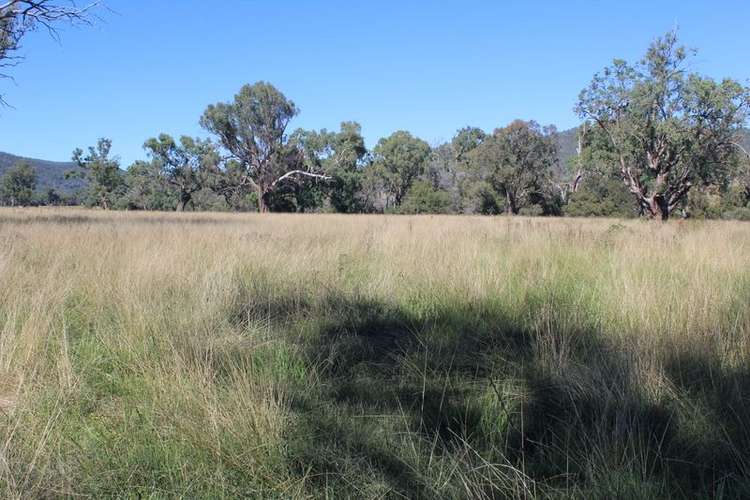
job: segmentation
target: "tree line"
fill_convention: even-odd
[[[109,139],[100,139],[96,145],[72,153],[78,169],[68,174],[86,179],[86,191],[66,201],[109,209],[176,210],[207,210],[368,213],[437,213],[640,216],[665,220],[673,216],[750,218],[750,158],[741,141],[750,106],[750,89],[731,79],[716,80],[688,71],[690,51],[681,46],[674,32],[654,40],[644,57],[634,65],[618,59],[595,76],[581,92],[575,109],[582,121],[576,132],[577,151],[565,166],[560,164],[557,129],[530,121],[517,120],[489,132],[476,127],[460,128],[450,142],[433,146],[406,131],[396,131],[368,150],[357,122],[342,122],[338,130],[289,130],[289,124],[300,111],[294,102],[267,81],[243,86],[231,101],[208,105],[199,122],[210,138],[178,137],[162,134],[144,141],[145,158],[123,169]],[[2,180],[2,201],[7,204],[61,203],[67,200],[52,193],[34,198],[34,174],[21,165],[7,173]]]

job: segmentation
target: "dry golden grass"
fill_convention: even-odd
[[[743,391],[750,388],[750,225],[736,222],[674,222],[486,217],[120,213],[71,209],[7,209],[0,211],[0,479],[5,496],[119,495],[211,497],[390,496],[434,497],[623,496],[743,496],[748,490],[750,435]]]

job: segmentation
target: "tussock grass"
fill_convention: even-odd
[[[744,498],[750,491],[750,225],[730,222],[679,222],[652,224],[637,221],[484,217],[105,213],[92,210],[6,210],[0,212],[0,482],[4,497],[113,496],[173,497],[498,498]]]

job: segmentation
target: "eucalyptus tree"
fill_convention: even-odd
[[[532,195],[542,196],[558,159],[557,146],[555,138],[556,131],[553,126],[543,127],[533,121],[516,120],[507,126],[496,130],[468,153],[468,163],[474,176],[482,182],[488,184],[504,201],[504,211],[508,214],[517,214],[520,208],[531,199]]]
[[[294,102],[288,99],[270,83],[262,82],[243,86],[231,102],[209,105],[200,120],[201,125],[208,131],[216,135],[224,149],[229,153],[227,159],[235,160],[239,166],[236,189],[241,190],[250,189],[256,192],[259,211],[264,212],[268,210],[268,197],[277,186],[288,179],[307,177],[322,179],[330,179],[326,175],[304,168],[299,150],[289,143],[286,130],[289,123],[299,112]]]
[[[120,168],[119,158],[111,156],[112,140],[105,138],[100,138],[96,146],[88,147],[88,154],[84,155],[84,151],[79,148],[74,151],[72,159],[80,169],[66,172],[66,178],[84,178],[87,182],[88,195],[90,202],[104,209],[110,209],[116,199],[122,192],[125,185],[123,172]]]
[[[210,187],[213,173],[219,162],[219,157],[211,141],[183,136],[177,141],[167,134],[161,134],[156,138],[149,138],[144,145],[156,169],[171,188],[175,190],[177,197],[175,211],[183,211],[191,202],[194,194],[204,188]]]
[[[124,175],[124,194],[118,198],[117,207],[121,208],[139,210],[174,210],[175,193],[168,183],[161,169],[152,161],[146,161],[138,160],[131,164],[127,169]]]
[[[33,196],[37,183],[37,174],[34,168],[28,162],[20,162],[7,170],[0,180],[0,193],[4,202],[11,206],[24,206],[28,205],[32,202]]]
[[[480,128],[468,126],[458,130],[456,134],[451,141],[451,146],[456,162],[464,162],[468,160],[468,154],[477,147],[487,138],[487,134]]]
[[[591,121],[607,135],[603,147],[645,216],[665,220],[684,203],[691,188],[697,184],[721,183],[727,176],[736,151],[737,136],[746,122],[750,100],[750,93],[746,87],[731,79],[717,81],[688,71],[687,61],[691,52],[679,44],[675,33],[671,32],[653,42],[642,60],[632,65],[622,60],[616,60],[602,72],[595,75],[590,85],[581,92],[576,109],[582,118]]]
[[[362,212],[364,208],[360,195],[362,183],[362,169],[368,152],[361,131],[361,126],[355,122],[342,122],[338,132],[323,130],[318,131],[296,130],[291,140],[301,149],[306,170],[322,172],[331,179],[323,185],[317,183],[308,187],[327,197],[331,205],[336,211],[347,213]]]
[[[381,179],[388,198],[387,206],[392,201],[396,206],[400,205],[406,194],[414,181],[424,174],[431,152],[429,144],[405,131],[398,131],[387,137],[380,140],[373,150],[374,156],[373,166]]]

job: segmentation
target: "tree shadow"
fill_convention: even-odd
[[[691,425],[686,427],[668,452],[671,473],[676,480],[695,490],[704,491],[707,495],[716,496],[716,492],[722,492],[726,498],[750,498],[750,393],[750,366],[729,366],[723,361],[716,341],[713,347],[693,347],[687,351],[673,353],[665,363],[665,372],[684,400],[689,402],[692,415]]]
[[[538,485],[541,491],[565,497],[620,498],[663,497],[749,497],[750,411],[746,396],[750,387],[750,368],[726,368],[718,351],[695,349],[674,353],[664,360],[665,374],[678,393],[674,398],[655,399],[644,383],[636,351],[613,341],[579,320],[591,315],[579,314],[572,321],[564,315],[571,306],[558,297],[531,297],[511,309],[500,301],[458,302],[416,312],[399,303],[334,292],[313,301],[271,290],[273,279],[255,279],[253,287],[240,289],[226,316],[240,331],[259,318],[266,318],[275,331],[297,323],[304,325],[305,334],[294,333],[310,382],[289,381],[286,400],[293,420],[286,438],[287,456],[297,474],[306,477],[314,494],[342,497],[460,497],[461,487],[438,486],[489,464],[502,464]],[[225,365],[242,366],[248,356],[261,356],[256,350],[239,345],[216,356],[216,375],[221,376]],[[476,496],[490,498],[513,496],[502,483],[485,481]],[[685,410],[686,401],[696,409],[696,419]],[[449,465],[439,474],[433,470],[441,461]],[[195,357],[205,360],[208,356],[201,350]],[[479,459],[468,460],[467,449]]]
[[[521,319],[538,313],[538,301],[531,301],[512,315],[494,302],[453,304],[426,315],[416,315],[393,303],[332,295],[327,302],[327,319],[305,345],[305,356],[320,378],[320,393],[298,393],[292,400],[292,411],[300,416],[305,438],[291,449],[299,468],[327,485],[353,466],[364,478],[374,474],[382,478],[397,494],[412,498],[434,496],[435,488],[426,472],[404,457],[393,436],[405,427],[413,440],[418,438],[430,454],[444,455],[459,454],[468,446],[486,461],[514,464],[525,475],[552,488],[585,488],[598,479],[600,473],[591,469],[596,456],[623,468],[634,466],[627,461],[638,455],[643,476],[665,478],[663,449],[673,441],[678,424],[676,414],[669,406],[649,403],[634,375],[634,362],[626,351],[607,342],[593,329],[566,328],[554,333],[565,346],[565,358],[559,367],[545,358],[540,333]],[[491,498],[505,496],[489,484],[482,495]],[[519,390],[515,395],[503,392],[509,385]],[[607,491],[617,493],[617,485]],[[387,424],[395,419],[399,425]]]

